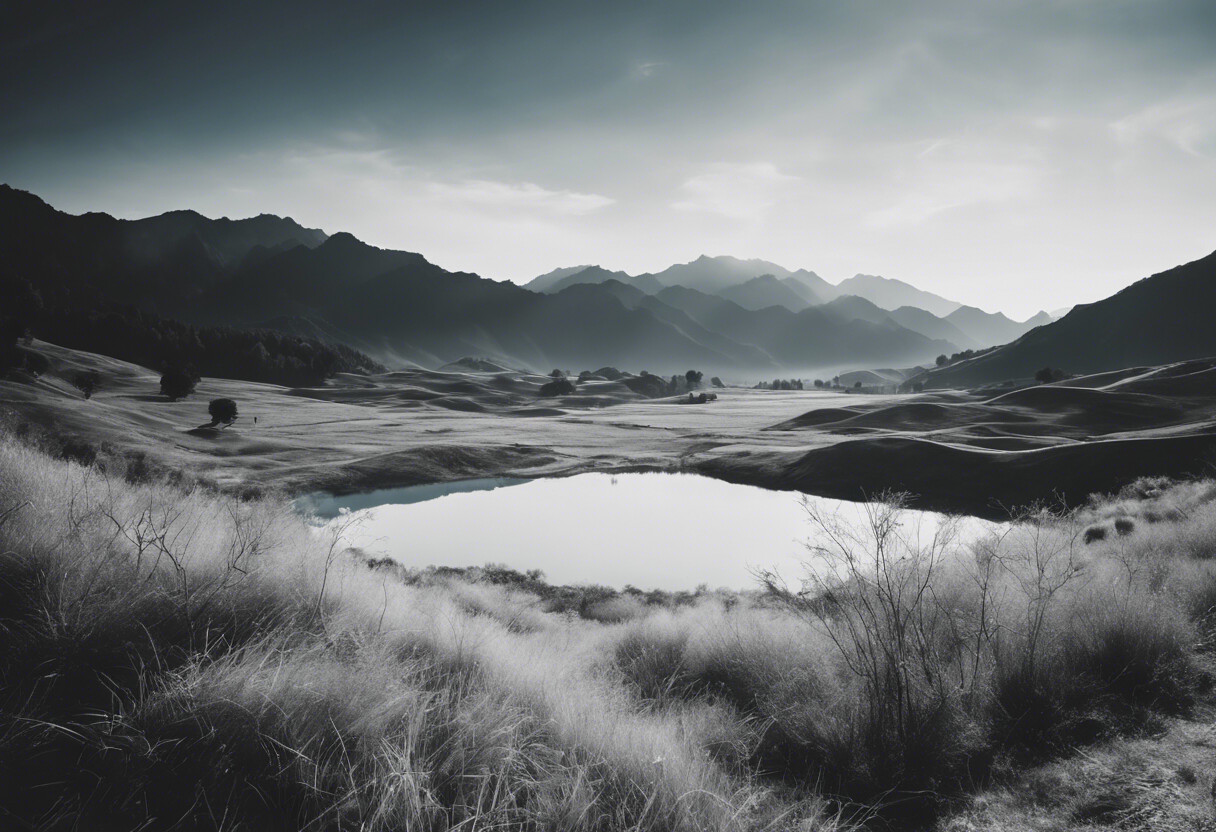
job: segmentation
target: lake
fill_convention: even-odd
[[[319,524],[331,523],[346,510],[357,522],[347,535],[348,542],[372,555],[389,557],[409,567],[442,566],[464,567],[498,563],[520,570],[541,569],[550,583],[624,585],[671,590],[692,589],[701,584],[742,590],[756,586],[755,568],[771,569],[796,582],[811,556],[806,545],[816,537],[799,493],[766,490],[689,474],[648,473],[644,474],[591,474],[535,480],[487,479],[390,489],[348,496],[309,495],[296,503]],[[853,525],[864,523],[866,504],[807,496],[813,506]],[[903,520],[902,532],[928,542],[941,520],[940,514],[908,511]],[[975,536],[997,525],[969,517],[960,526],[963,536]]]

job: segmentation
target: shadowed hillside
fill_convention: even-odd
[[[966,386],[1019,378],[1029,378],[1044,366],[1059,367],[1070,373],[1088,374],[1134,366],[1159,364],[1216,355],[1216,329],[1212,319],[1216,304],[1216,252],[1203,258],[1144,279],[1103,300],[1075,307],[1061,319],[1033,330],[1016,341],[985,355],[931,372],[924,380],[927,385],[939,387]]]

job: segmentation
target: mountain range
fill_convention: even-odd
[[[54,209],[32,194],[0,185],[0,254],[10,273],[29,280],[48,304],[87,306],[102,316],[109,305],[125,304],[191,323],[240,327],[270,327],[347,344],[393,366],[408,363],[434,367],[471,355],[490,358],[500,364],[534,369],[599,367],[608,364],[670,372],[696,367],[734,373],[809,372],[879,364],[907,366],[956,350],[961,344],[915,331],[891,319],[876,322],[843,315],[814,304],[829,285],[810,272],[791,272],[768,262],[704,257],[651,276],[631,276],[591,267],[552,272],[542,282],[543,292],[438,267],[416,253],[376,248],[347,233],[329,234],[268,214],[246,220],[210,219],[186,210],[135,221],[94,213],[75,216]],[[765,292],[780,292],[796,309],[754,299]],[[717,293],[734,291],[744,304]]]
[[[946,340],[960,349],[978,349],[1008,342],[1054,318],[1044,311],[1023,322],[1011,320],[1002,313],[991,313],[952,301],[899,280],[861,273],[834,285],[809,270],[792,271],[770,261],[703,256],[691,262],[672,266],[660,272],[634,275],[593,266],[562,268],[538,277],[525,284],[525,288],[550,295],[575,285],[615,280],[655,296],[665,287],[681,286],[725,298],[752,312],[777,305],[796,313],[816,305],[846,317],[873,323],[891,323],[935,340]]]
[[[556,270],[524,287],[438,267],[420,254],[376,248],[347,233],[327,234],[282,217],[263,215],[247,219],[209,219],[193,211],[176,211],[141,220],[123,220],[99,213],[72,215],[56,210],[32,194],[0,185],[0,256],[6,275],[28,280],[49,308],[86,310],[99,322],[120,305],[199,325],[270,328],[354,347],[390,365],[438,367],[471,354],[507,367],[579,369],[609,365],[666,372],[699,367],[721,374],[815,373],[881,366],[910,366],[977,346],[1003,345],[931,370],[920,379],[928,386],[967,386],[1030,376],[1045,365],[1081,374],[1216,355],[1216,330],[1209,321],[1216,306],[1216,253],[1143,280],[1102,301],[1075,306],[1057,321],[1045,312],[1021,322],[960,304],[939,316],[951,302],[897,281],[860,275],[834,286],[807,270],[791,271],[768,261],[705,256],[652,274],[634,276],[590,266]]]

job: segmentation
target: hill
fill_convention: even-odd
[[[1216,355],[1216,328],[1212,324],[1212,313],[1216,306],[1216,253],[1141,280],[1106,299],[1090,304],[1076,306],[1061,319],[1036,328],[1014,341],[982,356],[932,371],[924,379],[931,386],[970,386],[1009,379],[1028,378],[1043,366],[1059,367],[1071,373],[1095,373],[1128,367],[1160,364]]]

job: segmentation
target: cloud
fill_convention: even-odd
[[[990,142],[958,141],[939,139],[924,147],[918,143],[911,148],[913,154],[898,179],[903,194],[886,206],[865,214],[864,223],[867,227],[880,229],[921,224],[945,212],[965,207],[1028,199],[1037,192],[1041,177],[1035,154],[1022,148],[995,146]]]
[[[781,172],[774,164],[765,162],[737,163],[719,162],[710,165],[707,169],[685,181],[681,186],[683,197],[671,203],[672,208],[680,211],[701,212],[719,215],[736,220],[756,220],[763,216],[798,178]]]
[[[1149,106],[1113,123],[1111,128],[1116,138],[1127,145],[1150,138],[1162,140],[1193,156],[1216,157],[1216,96],[1191,94],[1172,97]]]
[[[631,67],[630,74],[631,78],[639,81],[653,77],[665,63],[658,61],[645,61],[636,63]]]
[[[578,192],[569,190],[550,190],[530,182],[513,183],[479,179],[469,179],[454,183],[431,182],[425,187],[429,193],[440,200],[492,208],[533,209],[559,214],[585,214],[613,204],[615,200],[599,194]]]

